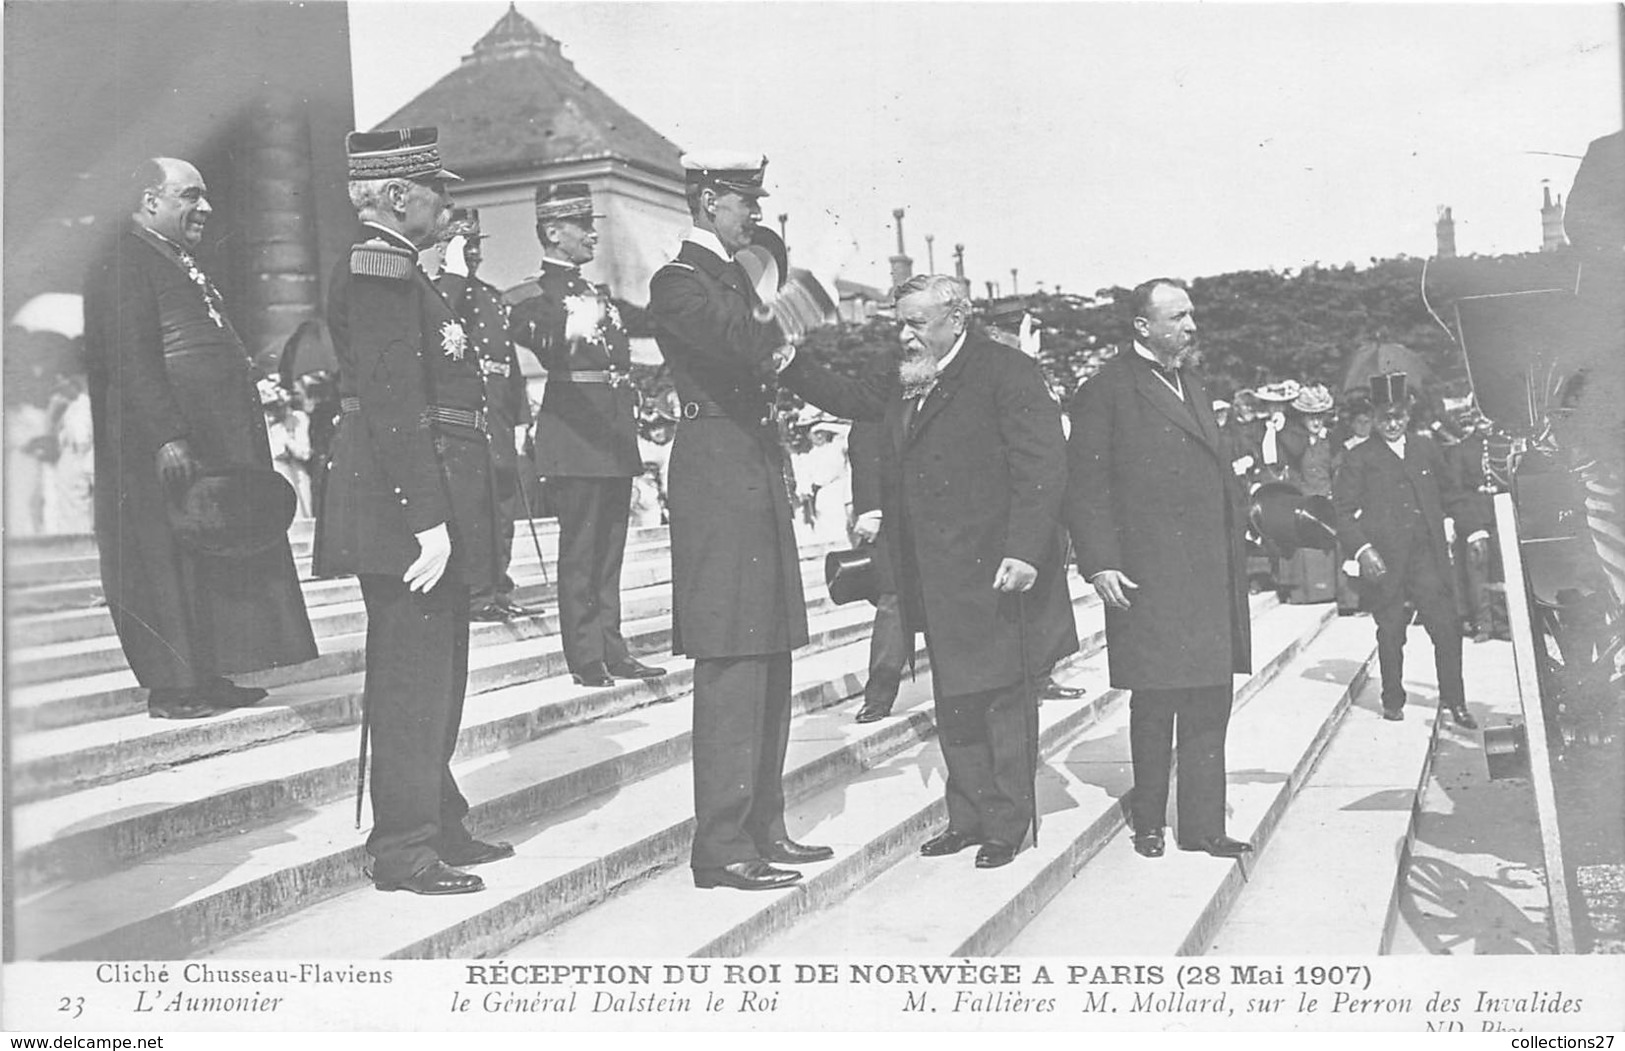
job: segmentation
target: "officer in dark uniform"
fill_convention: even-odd
[[[448,766],[458,737],[467,677],[470,581],[488,579],[494,544],[488,440],[483,380],[467,334],[450,306],[417,264],[417,251],[435,243],[449,216],[446,182],[458,178],[442,168],[434,127],[349,134],[350,197],[363,224],[358,241],[334,272],[328,291],[328,321],[340,370],[341,415],[321,517],[318,575],[357,574],[368,615],[363,731],[373,742],[371,874],[378,889],[440,895],[479,891],[484,882],[460,868],[511,856],[512,846],[475,841],[463,825],[468,808]]]
[[[471,580],[471,620],[499,621],[535,612],[512,602],[514,583],[508,572],[519,500],[518,479],[519,462],[514,430],[528,415],[525,383],[509,333],[506,307],[498,290],[476,276],[482,259],[483,238],[477,209],[454,208],[447,231],[451,238],[444,269],[435,282],[466,332],[484,380],[486,410],[492,460],[494,500],[493,514],[497,532],[493,576],[484,580]]]
[[[1440,702],[1460,728],[1476,729],[1476,722],[1465,704],[1462,670],[1462,643],[1455,616],[1455,600],[1443,524],[1444,513],[1458,513],[1462,499],[1444,456],[1430,436],[1408,432],[1411,403],[1404,372],[1372,377],[1372,401],[1377,417],[1373,436],[1349,450],[1332,484],[1339,542],[1359,566],[1358,586],[1376,625],[1383,717],[1402,721],[1406,695],[1402,680],[1404,643],[1410,603],[1415,606],[1434,644]]]
[[[790,886],[802,873],[772,866],[827,860],[834,851],[793,842],[785,831],[782,774],[789,733],[792,650],[808,643],[808,629],[782,449],[772,412],[777,370],[792,353],[779,322],[759,319],[754,289],[733,254],[753,242],[766,159],[691,155],[684,159],[687,202],[694,222],[675,260],[657,271],[651,282],[649,312],[682,409],[667,476],[674,598],[673,650],[694,657],[693,761],[696,823],[691,859],[696,886],[755,890]]]
[[[536,420],[536,472],[545,479],[560,522],[558,571],[561,632],[567,664],[577,685],[610,687],[616,678],[658,679],[665,671],[632,658],[621,632],[620,578],[627,536],[633,478],[642,472],[636,429],[637,394],[630,377],[630,344],[617,310],[604,287],[587,282],[578,268],[594,257],[597,238],[590,190],[586,183],[567,183],[536,190],[537,236],[543,248],[542,273],[505,293],[513,338],[534,352],[547,371],[547,385]]]

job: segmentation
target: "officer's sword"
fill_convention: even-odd
[[[534,515],[524,479],[519,479],[518,488],[523,502],[525,506],[527,522],[533,543],[544,578],[544,585],[550,586],[550,579],[543,556],[538,534],[534,522]],[[534,459],[531,463],[534,472]]]

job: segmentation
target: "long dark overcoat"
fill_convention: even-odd
[[[1127,350],[1108,361],[1081,389],[1071,408],[1070,470],[1066,517],[1082,574],[1087,578],[1104,569],[1118,569],[1140,586],[1129,593],[1131,609],[1105,612],[1111,685],[1129,689],[1174,689],[1229,684],[1232,674],[1251,671],[1250,621],[1244,570],[1242,491],[1231,470],[1230,451],[1213,419],[1209,394],[1187,369],[1184,378],[1189,403],[1182,402],[1139,355]]]
[[[287,541],[253,557],[230,559],[193,556],[176,544],[155,462],[158,448],[183,437],[206,468],[271,465],[266,428],[245,349],[228,321],[211,318],[204,291],[189,274],[176,247],[132,224],[89,272],[85,290],[85,344],[94,429],[96,530],[105,594],[128,659],[140,683],[150,688],[190,688],[200,676],[249,671],[312,659],[317,653]]]
[[[785,477],[784,454],[772,414],[773,352],[785,342],[778,325],[754,317],[755,298],[740,267],[693,243],[685,241],[676,260],[657,271],[651,281],[649,311],[659,345],[685,412],[674,439],[667,473],[674,600],[672,652],[702,658],[761,655],[790,651],[808,642],[807,618]]]
[[[487,436],[472,428],[431,422],[426,412],[430,405],[483,412],[484,384],[474,350],[448,302],[416,265],[415,251],[381,228],[367,226],[350,256],[336,266],[328,291],[328,321],[339,366],[339,391],[357,410],[344,412],[336,434],[316,543],[317,575],[370,574],[402,575],[419,554],[415,534],[446,522],[453,546],[447,580],[483,580],[492,574],[496,531],[492,512],[491,459]]]
[[[1065,571],[1065,545],[1060,518],[1067,479],[1066,449],[1058,407],[1049,396],[1037,365],[1023,354],[972,333],[912,415],[901,397],[888,398],[884,407],[882,479],[883,531],[900,595],[905,631],[927,633],[936,693],[950,698],[1011,686],[1026,675],[1039,676],[1078,646]],[[860,418],[873,412],[872,404],[846,396],[853,384],[834,381],[821,371],[793,363],[784,378],[809,400],[831,411]],[[1036,585],[1024,595],[1004,594],[992,589],[999,565],[1007,556],[1025,561],[1039,570]]]

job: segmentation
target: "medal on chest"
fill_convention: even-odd
[[[440,331],[442,349],[446,356],[455,361],[462,361],[465,357],[468,345],[468,338],[461,324],[456,321],[449,320],[442,323]]]

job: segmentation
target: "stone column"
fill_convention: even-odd
[[[243,220],[246,286],[248,294],[247,331],[241,333],[254,360],[269,371],[276,368],[283,344],[302,321],[320,316],[320,279],[315,225],[313,171],[308,119],[304,102],[290,91],[269,91],[254,104],[245,123],[240,185],[245,188]]]

